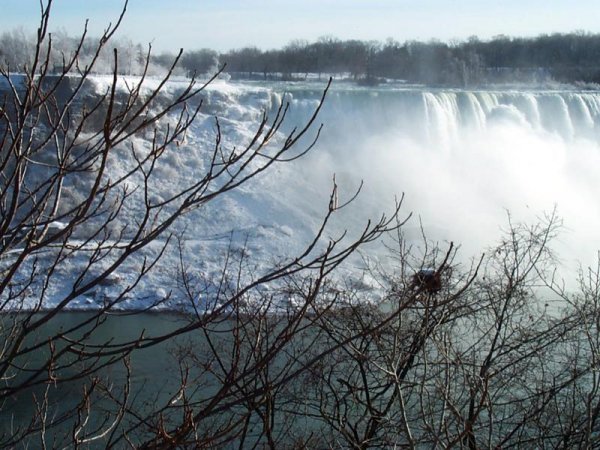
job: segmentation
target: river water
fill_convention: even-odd
[[[131,354],[131,404],[143,411],[145,402],[154,405],[172,395],[179,386],[179,371],[175,349],[185,338],[180,338],[146,349],[138,349]],[[85,382],[78,380],[72,382],[38,386],[21,392],[6,400],[0,412],[0,435],[13,435],[18,428],[27,426],[36,414],[37,408],[36,402],[42,403],[47,388],[49,408],[48,417],[58,417],[63,412],[73,410],[81,399]],[[172,331],[184,323],[182,316],[166,313],[141,313],[130,315],[106,315],[106,321],[96,329],[92,338],[85,341],[90,344],[126,341],[136,339],[143,333],[147,335],[158,335]],[[92,314],[83,312],[66,312],[58,315],[51,323],[36,334],[36,340],[79,324]],[[126,378],[127,371],[121,362],[100,371],[97,375],[114,386],[116,392],[121,392]],[[28,358],[23,367],[33,367],[44,362],[48,352],[41,350]],[[94,411],[89,421],[100,423],[102,419],[102,405],[94,404]],[[70,420],[58,428],[60,433],[71,433],[74,422]],[[67,376],[74,370],[78,370],[76,365],[72,370],[63,370],[60,375]],[[48,442],[52,444],[54,431],[47,431]],[[39,443],[39,437],[34,439]],[[103,448],[100,443],[97,448]]]

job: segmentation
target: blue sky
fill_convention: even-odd
[[[209,0],[130,0],[127,14],[120,33],[140,43],[152,42],[157,50],[206,47],[222,50],[250,45],[266,49],[280,47],[294,39],[314,40],[321,36],[328,35],[346,39],[350,38],[384,40],[389,37],[401,41],[413,39],[426,40],[434,38],[446,41],[476,35],[484,39],[500,34],[527,36],[556,32],[583,31],[600,32],[600,0],[413,0]],[[110,22],[116,20],[122,4],[122,0],[55,0],[51,29],[65,28],[71,34],[80,33],[86,18],[90,18],[90,28],[96,35]],[[0,31],[21,26],[33,32],[39,13],[39,0],[0,0]]]

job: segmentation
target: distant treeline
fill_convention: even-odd
[[[194,55],[198,57],[198,69],[202,69],[201,61],[210,54],[221,63],[226,62],[228,71],[236,73],[261,74],[265,78],[280,75],[284,77],[307,73],[340,75],[345,74],[355,79],[374,83],[378,78],[398,79],[413,83],[421,83],[438,85],[469,86],[490,83],[523,82],[541,83],[546,81],[600,83],[600,34],[571,33],[546,35],[530,38],[513,38],[501,35],[485,42],[474,37],[463,42],[447,43],[436,41],[422,42],[412,41],[400,43],[391,39],[383,43],[322,38],[315,42],[294,41],[280,50],[261,51],[255,48],[245,48],[218,55],[208,50],[190,53],[187,62],[189,70],[194,70]]]
[[[568,83],[600,83],[600,34],[577,33],[544,35],[532,38],[514,38],[502,35],[489,40],[483,40],[473,37],[465,41],[446,43],[438,41],[421,42],[409,41],[402,43],[390,39],[385,42],[350,40],[341,40],[331,37],[322,37],[315,42],[293,41],[281,49],[267,50],[249,47],[221,53],[208,49],[190,50],[185,52],[180,64],[180,74],[209,73],[226,63],[226,71],[237,78],[286,79],[304,78],[311,74],[321,76],[349,77],[359,82],[376,83],[388,79],[402,80],[411,83],[452,86],[474,86],[492,83],[544,83],[552,81]],[[0,33],[0,66],[17,72],[32,57],[34,39],[22,30]],[[147,48],[126,38],[111,43],[119,49],[119,72],[125,74],[139,74],[144,64]],[[60,70],[64,54],[69,55],[76,47],[78,39],[69,36],[64,32],[54,33],[52,53],[53,69]],[[171,63],[175,54],[162,53],[151,56],[150,74],[164,71]],[[111,51],[101,56],[100,71],[111,72],[113,64]],[[81,65],[85,64],[87,43],[81,52]]]

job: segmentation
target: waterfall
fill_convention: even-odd
[[[514,217],[533,220],[556,207],[565,224],[565,234],[560,239],[564,261],[591,261],[600,245],[595,229],[600,226],[600,182],[596,174],[600,168],[600,92],[554,91],[445,90],[421,88],[372,88],[378,95],[365,95],[364,90],[343,87],[325,104],[321,118],[326,127],[315,153],[302,163],[303,180],[322,192],[326,191],[331,173],[344,174],[339,179],[349,180],[345,188],[350,189],[362,180],[366,183],[358,211],[348,215],[346,223],[376,214],[392,201],[393,195],[406,194],[406,208],[417,214],[434,240],[461,242],[466,252],[474,255],[493,243],[506,220],[506,210]],[[294,93],[298,105],[310,99],[300,90]],[[413,235],[418,240],[419,234],[416,229]]]
[[[532,220],[556,207],[565,224],[565,234],[560,240],[565,261],[588,261],[594,258],[600,242],[596,231],[600,226],[600,182],[597,174],[600,167],[600,93],[592,91],[479,90],[469,91],[396,86],[366,88],[334,83],[317,119],[324,127],[317,145],[307,156],[292,164],[279,166],[188,224],[188,228],[198,227],[204,233],[221,233],[225,221],[227,229],[262,230],[254,246],[257,252],[284,254],[310,237],[326,207],[334,173],[338,184],[341,201],[364,182],[361,194],[355,203],[332,218],[333,230],[360,230],[366,221],[389,209],[397,195],[406,194],[405,209],[418,215],[428,235],[439,242],[451,240],[461,244],[466,255],[474,256],[493,243],[505,222],[507,209],[516,218]],[[312,83],[249,84],[224,82],[210,86],[204,94],[206,105],[183,153],[172,159],[180,177],[191,179],[196,176],[193,168],[211,146],[214,135],[214,116],[220,117],[224,146],[239,146],[250,139],[265,109],[271,116],[282,103],[290,103],[290,111],[281,133],[289,132],[306,121],[318,105],[322,91]],[[417,221],[406,226],[407,236],[421,239]],[[300,145],[312,142],[309,135]]]
[[[312,237],[326,211],[335,173],[340,204],[346,202],[362,185],[359,197],[348,207],[333,214],[325,236],[335,238],[347,230],[350,236],[361,232],[366,222],[392,210],[396,198],[405,194],[403,213],[419,216],[404,226],[404,236],[416,246],[422,241],[421,224],[428,238],[443,246],[450,240],[460,245],[463,258],[476,257],[497,240],[508,210],[514,220],[533,220],[556,207],[566,226],[557,251],[566,265],[591,264],[600,245],[597,231],[600,227],[600,132],[600,92],[556,91],[447,90],[405,86],[359,87],[342,84],[331,87],[312,132],[298,144],[300,151],[312,142],[320,122],[324,125],[317,143],[306,156],[290,163],[276,164],[252,181],[187,215],[176,227],[185,234],[191,260],[185,262],[200,271],[220,271],[219,258],[228,248],[233,235],[256,262],[257,267],[300,252]],[[155,172],[160,178],[149,193],[156,198],[165,198],[197,181],[207,166],[217,134],[216,117],[222,134],[220,144],[226,151],[249,144],[265,112],[272,121],[279,106],[289,104],[288,117],[275,138],[282,145],[286,135],[306,123],[319,103],[323,91],[311,83],[246,84],[217,81],[202,92],[203,109],[180,145],[165,152]],[[131,151],[125,151],[107,167],[114,179],[122,175]],[[168,82],[164,96],[175,96],[185,88],[185,82]],[[87,89],[97,93],[105,91],[110,79],[96,78]],[[134,136],[136,151],[143,151],[152,135]],[[383,247],[370,246],[368,256],[389,260]],[[136,222],[135,206],[123,213],[124,221]],[[348,270],[361,272],[363,260],[359,257]],[[180,264],[167,254],[165,266]]]

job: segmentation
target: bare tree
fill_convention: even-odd
[[[18,69],[24,62],[29,63],[33,52],[31,38],[22,28],[18,28],[11,31],[4,31],[0,36],[0,66],[14,70]]]
[[[0,446],[144,448],[205,447],[271,448],[514,447],[592,448],[599,446],[600,269],[582,270],[578,289],[565,289],[557,280],[550,244],[560,224],[554,213],[533,226],[511,223],[499,244],[467,268],[459,263],[455,245],[412,247],[402,238],[401,200],[388,216],[367,224],[359,235],[329,238],[329,220],[353,201],[340,202],[335,178],[323,220],[304,250],[267,268],[254,267],[245,246],[226,248],[217,274],[201,274],[187,263],[185,242],[178,226],[181,219],[204,208],[281,163],[291,163],[311,149],[321,129],[312,132],[323,99],[307,122],[285,135],[286,103],[263,115],[252,138],[233,147],[226,146],[219,119],[214,120],[215,140],[198,165],[198,174],[176,190],[163,186],[164,173],[203,108],[201,97],[207,86],[193,79],[173,92],[164,92],[182,54],[175,57],[165,78],[148,81],[149,48],[138,80],[119,78],[120,66],[132,60],[112,51],[112,73],[105,89],[89,89],[95,64],[100,63],[123,16],[98,39],[90,56],[87,32],[67,52],[56,49],[48,30],[52,1],[43,4],[34,50],[16,74],[12,65],[3,71],[0,112],[0,380]],[[127,302],[165,258],[173,253],[179,256],[179,266],[169,268],[178,292],[163,291],[146,303],[146,308],[179,306],[183,313],[167,327],[105,337],[104,329],[116,323],[125,328],[129,316],[152,322],[138,310],[127,310]],[[381,297],[334,273],[357,249],[383,236],[393,236],[394,273],[375,266],[371,274],[380,284]],[[168,371],[160,388],[138,377],[139,354],[160,349],[171,356],[170,365],[161,362],[158,370]],[[63,313],[93,297],[94,308],[74,321],[63,322]],[[22,412],[24,402],[34,405]]]
[[[3,71],[3,96],[0,111],[0,271],[0,309],[3,314],[0,359],[0,404],[8,423],[18,402],[35,402],[34,412],[2,430],[0,442],[3,447],[29,442],[51,447],[96,445],[171,448],[176,445],[217,445],[237,439],[246,442],[257,417],[262,427],[258,438],[274,445],[273,408],[275,395],[315,362],[308,361],[277,368],[282,355],[288,355],[309,332],[309,325],[336,300],[327,288],[329,275],[357,248],[396,226],[397,208],[390,217],[369,224],[356,239],[324,239],[329,218],[342,206],[331,206],[314,238],[302,253],[256,276],[246,276],[243,253],[236,262],[234,252],[226,255],[219,280],[208,280],[213,288],[201,307],[190,270],[182,257],[179,278],[192,315],[168,332],[148,332],[132,337],[99,341],[97,336],[112,311],[121,310],[124,302],[178,240],[171,229],[179,218],[230,192],[277,164],[292,162],[310,150],[319,134],[318,128],[303,148],[298,148],[315,121],[320,105],[307,122],[282,138],[282,127],[289,107],[284,103],[270,115],[265,112],[252,139],[230,150],[223,145],[219,121],[215,120],[216,138],[200,175],[178,191],[153,195],[162,181],[158,173],[168,154],[176,151],[202,107],[199,96],[207,86],[192,79],[175,96],[162,94],[182,54],[177,55],[165,77],[146,88],[150,48],[139,80],[128,84],[119,78],[120,55],[113,51],[112,76],[105,90],[90,96],[86,88],[95,65],[108,46],[124,14],[100,36],[91,57],[81,60],[82,49],[89,44],[86,30],[58,68],[49,25],[52,0],[41,5],[41,18],[32,59],[13,73],[13,66]],[[132,382],[136,367],[129,362],[138,352],[185,336],[199,336],[209,351],[196,352],[179,345],[179,381],[171,393],[159,392],[153,402],[136,403],[134,397],[141,389]],[[96,309],[61,328],[61,314],[89,294],[97,298]],[[117,287],[111,296],[97,296],[107,283]],[[123,376],[113,380],[106,372],[119,365]],[[144,136],[150,146],[138,147],[134,141],[136,136]],[[135,276],[123,281],[121,274],[136,267]],[[170,301],[169,295],[155,299],[151,307]],[[57,398],[67,387],[74,387],[68,398]],[[134,221],[122,219],[126,211],[135,211]],[[292,297],[295,305],[281,309]],[[273,287],[266,295],[261,286]]]
[[[315,348],[337,348],[309,370],[301,384],[303,415],[309,415],[324,447],[364,448],[420,447],[499,448],[516,447],[591,448],[598,445],[597,346],[597,270],[590,270],[581,279],[581,289],[567,291],[559,284],[553,268],[556,260],[549,246],[561,223],[554,214],[532,226],[512,223],[499,244],[467,272],[453,261],[455,253],[452,244],[446,253],[427,245],[421,255],[398,235],[397,260],[400,270],[393,276],[380,275],[380,279],[387,279],[388,295],[377,305],[349,302],[345,314],[322,315],[318,322],[322,330]],[[427,278],[440,274],[441,286],[430,284]],[[346,290],[346,296],[363,294]]]

